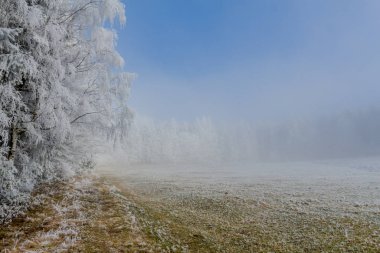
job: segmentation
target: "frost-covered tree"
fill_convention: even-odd
[[[220,159],[220,135],[217,129],[211,121],[206,118],[198,119],[193,122],[179,122],[174,120],[168,121],[156,121],[144,118],[136,118],[130,128],[126,140],[122,143],[124,162],[135,163],[150,163],[205,162],[213,162]]]
[[[0,220],[6,220],[23,208],[27,201],[29,193],[37,182],[64,176],[77,171],[81,159],[89,152],[92,141],[106,137],[116,139],[124,136],[131,114],[126,104],[132,75],[122,72],[123,59],[115,50],[116,33],[112,28],[115,18],[121,24],[125,23],[124,5],[118,0],[2,0],[0,6],[0,202]]]

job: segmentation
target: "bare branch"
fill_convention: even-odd
[[[67,21],[71,18],[75,16],[75,15],[81,11],[84,11],[86,9],[92,4],[98,1],[91,1],[87,3],[69,15],[62,21],[59,23],[61,24]]]
[[[101,111],[94,111],[96,112],[91,112],[85,113],[79,116],[70,122],[71,124],[76,122],[78,120],[88,115],[94,114],[101,113]]]

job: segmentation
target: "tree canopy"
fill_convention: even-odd
[[[44,180],[50,180],[72,174],[78,171],[82,160],[91,153],[91,141],[103,138],[122,138],[132,115],[126,104],[133,75],[123,72],[123,59],[116,50],[117,35],[113,27],[116,20],[122,26],[125,22],[124,5],[118,0],[3,0],[0,6],[0,165],[0,220],[5,221],[22,210],[27,203],[29,194],[37,182]]]

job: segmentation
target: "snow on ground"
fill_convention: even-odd
[[[370,158],[278,163],[249,163],[207,164],[126,165],[120,160],[100,164],[97,172],[109,178],[125,192],[132,192],[136,202],[147,209],[170,228],[173,234],[188,244],[191,252],[334,252],[376,252],[380,247],[380,158]]]
[[[258,196],[265,193],[272,193],[292,197],[302,197],[313,199],[317,201],[325,201],[334,202],[339,205],[344,203],[377,208],[380,206],[380,158],[376,157],[364,158],[332,160],[274,163],[246,163],[212,164],[171,164],[159,165],[155,164],[147,165],[125,165],[118,160],[112,164],[100,165],[98,171],[102,174],[116,175],[130,185],[137,187],[146,187],[153,184],[177,186],[179,188],[191,190],[199,189],[204,194],[210,194],[221,191],[230,191],[240,195],[248,196],[252,194]]]
[[[80,239],[79,235],[82,224],[86,222],[88,218],[83,209],[82,201],[83,193],[92,183],[88,178],[83,178],[78,180],[71,180],[67,182],[57,182],[50,184],[41,185],[34,193],[33,202],[27,212],[13,220],[10,224],[4,224],[0,229],[0,252],[27,252],[31,253],[48,252],[67,252],[74,247]]]
[[[380,163],[378,158],[354,159],[290,163],[240,163],[219,165],[215,164],[185,164],[128,166],[117,160],[109,161],[98,167],[98,173],[106,176],[101,178],[87,177],[42,187],[34,207],[23,216],[0,228],[0,252],[193,252],[377,252],[380,247]]]
[[[187,247],[168,233],[166,229],[146,215],[144,211],[122,195],[116,187],[98,178],[87,175],[72,180],[56,182],[48,185],[41,185],[35,196],[35,202],[26,213],[7,224],[0,225],[0,253],[18,253],[25,252],[32,253],[55,252],[123,252],[187,252]]]

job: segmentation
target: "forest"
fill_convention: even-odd
[[[47,0],[2,0],[0,8],[0,161],[0,220],[4,222],[23,210],[28,202],[30,193],[39,182],[73,175],[79,171],[91,156],[93,143],[103,139],[116,140],[123,137],[130,121],[132,114],[126,103],[133,75],[123,71],[123,59],[115,49],[117,36],[113,26],[125,24],[124,4],[117,0],[90,1],[86,0],[73,1]]]

